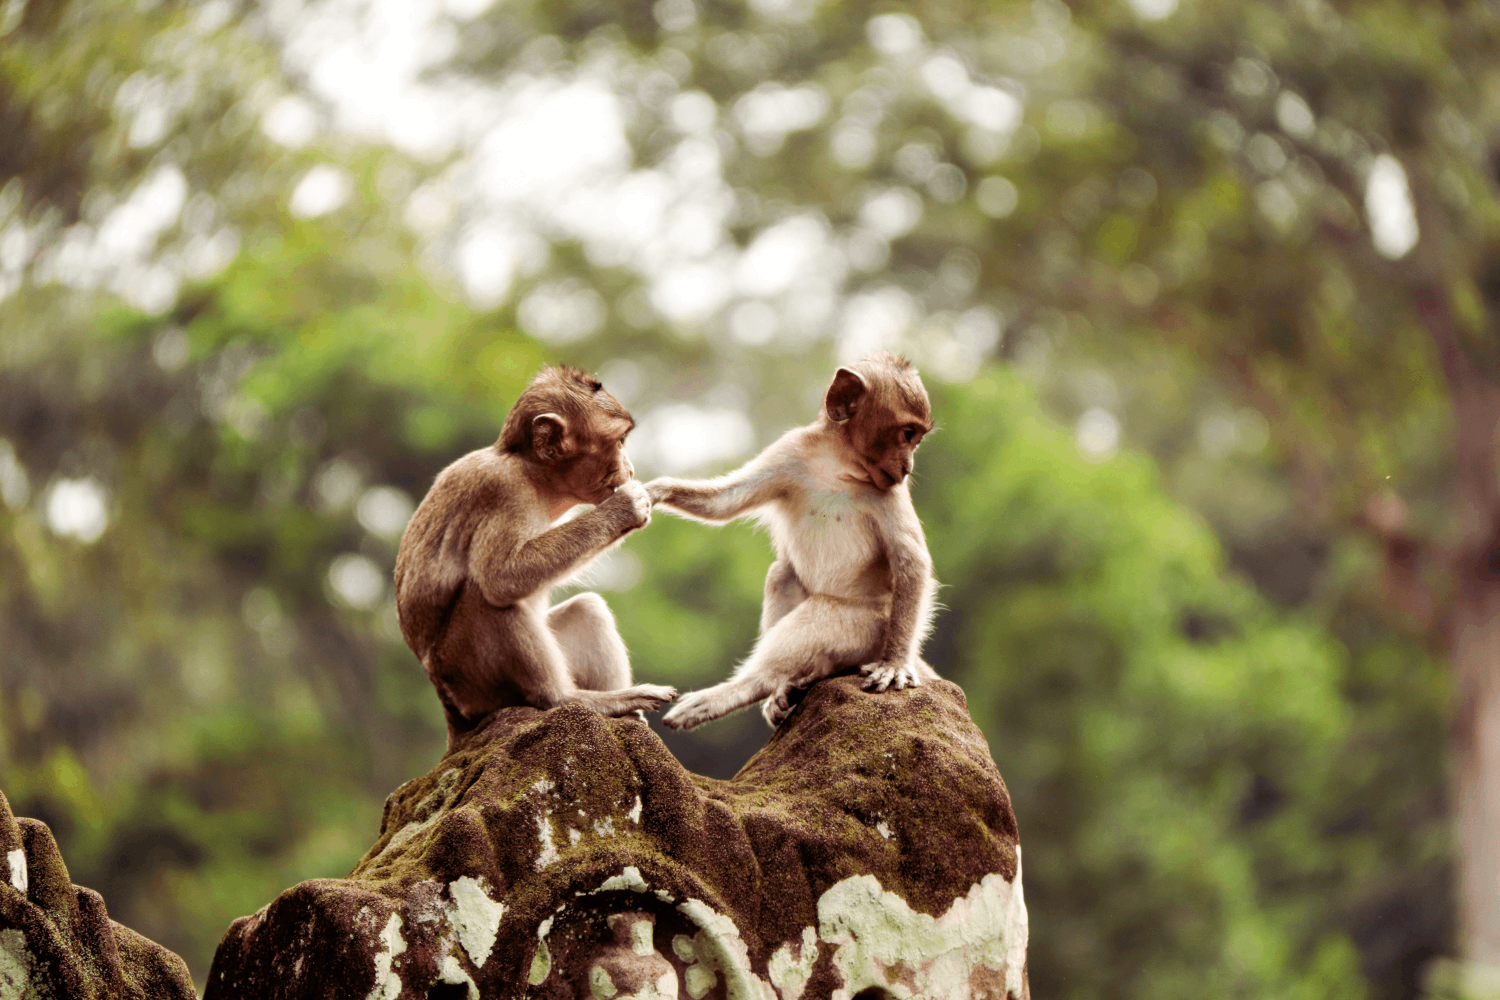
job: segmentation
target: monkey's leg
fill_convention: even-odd
[[[749,657],[728,681],[684,696],[663,718],[664,724],[686,730],[779,694],[783,703],[791,690],[809,685],[843,667],[858,665],[875,650],[883,634],[884,617],[879,605],[847,601],[814,593],[783,617],[760,638]]]
[[[588,592],[578,594],[550,609],[546,620],[561,649],[576,687],[596,691],[620,690],[631,686],[631,674],[628,653],[607,603],[598,594]]]
[[[640,710],[653,710],[676,695],[674,688],[656,685],[640,685],[619,690],[601,691],[582,689],[577,684],[564,646],[549,624],[550,614],[528,610],[511,615],[506,647],[497,650],[496,661],[510,665],[507,681],[520,691],[526,704],[545,709],[568,704],[578,704],[608,716],[621,716]],[[586,620],[590,613],[576,609],[566,614]],[[619,658],[628,679],[628,666],[621,646]],[[570,637],[578,637],[582,630],[569,630]],[[586,600],[581,603],[585,609],[590,602]],[[588,646],[579,638],[578,645]]]
[[[808,593],[788,560],[778,560],[771,565],[766,576],[759,634],[764,634],[797,606],[807,599]]]
[[[551,609],[548,614],[548,626],[557,640],[575,688],[571,698],[607,715],[622,715],[657,708],[660,702],[675,698],[676,689],[654,685],[631,686],[631,673],[627,650],[606,602],[598,594],[586,592],[576,595]],[[592,692],[609,692],[603,700],[594,696]]]

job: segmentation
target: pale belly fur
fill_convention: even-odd
[[[767,519],[779,557],[790,561],[804,587],[809,591],[857,600],[878,599],[889,595],[889,572],[871,572],[871,567],[883,559],[875,530],[860,498],[840,489],[817,489],[775,504]]]

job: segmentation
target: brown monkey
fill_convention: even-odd
[[[906,486],[917,446],[932,427],[928,398],[917,372],[905,359],[880,351],[836,372],[826,393],[823,411],[814,423],[788,432],[739,470],[708,481],[654,480],[645,486],[653,501],[683,516],[717,525],[750,514],[769,525],[777,557],[766,577],[759,638],[750,656],[725,683],[685,695],[662,719],[668,726],[689,729],[765,698],[763,713],[773,727],[790,711],[789,694],[845,667],[860,666],[867,690],[901,689],[937,675],[918,656],[932,619],[935,584],[925,538]]]
[[[515,403],[495,445],[463,456],[441,472],[404,531],[394,574],[402,634],[427,671],[448,716],[450,743],[480,717],[501,706],[580,704],[611,717],[656,707],[677,694],[672,687],[632,684],[627,652],[608,607],[596,593],[582,593],[549,608],[549,590],[580,572],[592,559],[649,522],[649,500],[623,448],[634,420],[598,380],[574,368],[543,368]],[[559,518],[577,504],[596,504],[593,509],[560,524]]]

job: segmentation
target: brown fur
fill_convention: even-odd
[[[674,688],[632,684],[628,656],[606,603],[596,594],[584,593],[549,608],[550,590],[584,569],[593,558],[649,522],[649,501],[624,451],[624,439],[634,424],[630,416],[595,379],[576,369],[557,367],[540,371],[516,402],[495,445],[464,456],[443,470],[405,529],[394,574],[402,635],[428,672],[448,716],[450,744],[494,709],[511,705],[554,706],[576,702],[611,717],[656,707],[675,696]],[[573,506],[586,503],[597,506],[570,521],[556,523]]]
[[[750,514],[769,524],[777,557],[766,576],[760,637],[752,653],[727,682],[685,696],[662,719],[667,725],[689,729],[765,698],[764,715],[775,726],[789,710],[791,693],[846,667],[860,667],[870,691],[912,686],[935,675],[918,655],[930,626],[935,585],[925,539],[906,486],[917,446],[932,426],[928,399],[916,370],[906,361],[881,350],[835,373],[825,396],[824,410],[813,424],[790,431],[739,470],[710,481],[656,480],[645,486],[653,502],[681,515],[716,525]]]

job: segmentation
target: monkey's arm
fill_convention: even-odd
[[[645,488],[653,503],[662,505],[672,512],[710,524],[724,524],[783,495],[788,491],[791,473],[781,454],[781,442],[772,445],[740,469],[714,479],[702,480],[685,480],[663,477],[647,483]]]
[[[931,628],[935,584],[931,560],[919,521],[908,499],[903,503],[893,503],[890,513],[880,520],[892,582],[892,602],[879,661],[862,667],[861,672],[867,676],[866,689],[883,690],[891,686],[902,688],[920,683],[921,668],[918,653]]]
[[[649,523],[650,502],[640,484],[631,479],[598,507],[517,544],[503,515],[491,516],[475,534],[470,556],[471,575],[487,602],[498,607],[509,607],[567,577],[582,563],[595,556],[630,532]]]

